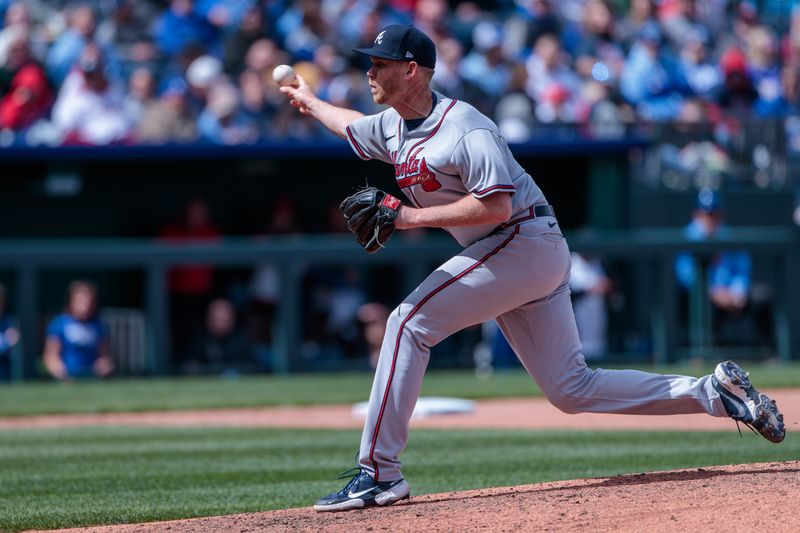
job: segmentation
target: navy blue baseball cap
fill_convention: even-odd
[[[370,56],[393,60],[414,61],[421,66],[434,69],[436,61],[436,51],[434,43],[425,33],[410,25],[388,25],[375,38],[372,48],[359,48],[352,51]]]

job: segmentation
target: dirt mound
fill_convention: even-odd
[[[316,513],[308,508],[144,524],[113,526],[83,529],[100,533],[146,533],[158,531],[204,533],[223,531],[247,532],[264,531],[338,532],[369,531],[384,532],[523,531],[613,531],[617,532],[702,531],[769,531],[779,533],[800,531],[800,514],[795,512],[800,498],[800,461],[702,468],[669,472],[658,472],[522,486],[420,496],[394,506],[341,513]]]

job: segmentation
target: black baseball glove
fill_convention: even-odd
[[[344,199],[340,206],[342,212],[348,224],[348,228],[355,236],[360,245],[369,253],[374,253],[384,246],[396,228],[394,222],[401,204],[400,200],[389,194],[374,187],[367,187]]]

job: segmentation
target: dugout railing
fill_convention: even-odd
[[[143,364],[147,374],[164,374],[167,370],[170,328],[168,308],[167,273],[170,266],[189,263],[223,267],[254,267],[265,261],[278,265],[281,273],[281,296],[274,331],[274,370],[278,373],[287,373],[297,369],[298,347],[301,341],[301,288],[303,267],[324,264],[380,265],[385,264],[401,267],[404,288],[410,292],[427,273],[428,265],[440,262],[460,249],[452,240],[432,237],[417,242],[395,238],[390,246],[373,255],[364,253],[348,236],[310,235],[301,237],[277,237],[256,241],[245,239],[225,239],[217,243],[173,245],[147,240],[124,239],[40,240],[0,240],[0,268],[13,271],[14,309],[22,328],[21,363],[16,365],[15,378],[35,376],[42,343],[40,337],[40,274],[48,271],[85,269],[93,271],[138,270],[144,274],[144,315],[147,319],[149,340]],[[648,330],[652,340],[652,362],[663,363],[675,360],[679,334],[676,320],[676,283],[673,270],[674,256],[681,251],[691,251],[701,260],[725,249],[742,249],[767,262],[774,291],[775,355],[785,362],[798,357],[800,334],[800,231],[791,227],[736,227],[726,237],[704,242],[687,242],[680,229],[644,229],[567,233],[571,250],[588,252],[604,260],[625,260],[646,274],[645,294],[640,296],[650,307]],[[706,328],[708,300],[702,282],[695,288],[688,328],[701,334],[690,336],[690,354],[702,356],[710,347],[702,331]]]

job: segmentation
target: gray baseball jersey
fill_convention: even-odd
[[[410,132],[394,109],[354,121],[347,129],[348,141],[362,159],[376,158],[394,165],[398,184],[415,206],[427,207],[451,203],[470,193],[478,198],[501,192],[512,193],[513,215],[508,222],[499,226],[477,226],[447,229],[466,248],[434,271],[390,314],[375,375],[361,443],[359,463],[377,482],[402,479],[399,456],[407,442],[409,421],[417,400],[432,346],[461,329],[495,318],[523,365],[554,405],[566,413],[591,412],[639,414],[671,414],[703,412],[716,416],[728,416],[709,377],[668,376],[629,370],[589,370],[583,357],[569,294],[570,252],[556,220],[547,210],[534,210],[546,200],[528,173],[515,161],[494,123],[469,105],[437,94],[438,100],[430,116]]]
[[[544,196],[529,174],[517,163],[494,123],[467,103],[447,98],[436,92],[437,102],[432,112],[419,127],[409,131],[399,114],[392,107],[376,115],[364,117],[351,123],[347,129],[347,138],[355,152],[363,159],[377,159],[394,165],[397,183],[410,201],[417,207],[429,207],[451,203],[470,193],[478,199],[499,192],[512,193],[512,219],[525,214],[530,206],[546,203]],[[444,228],[462,245],[466,246],[492,232],[497,225],[475,225],[477,226]]]

